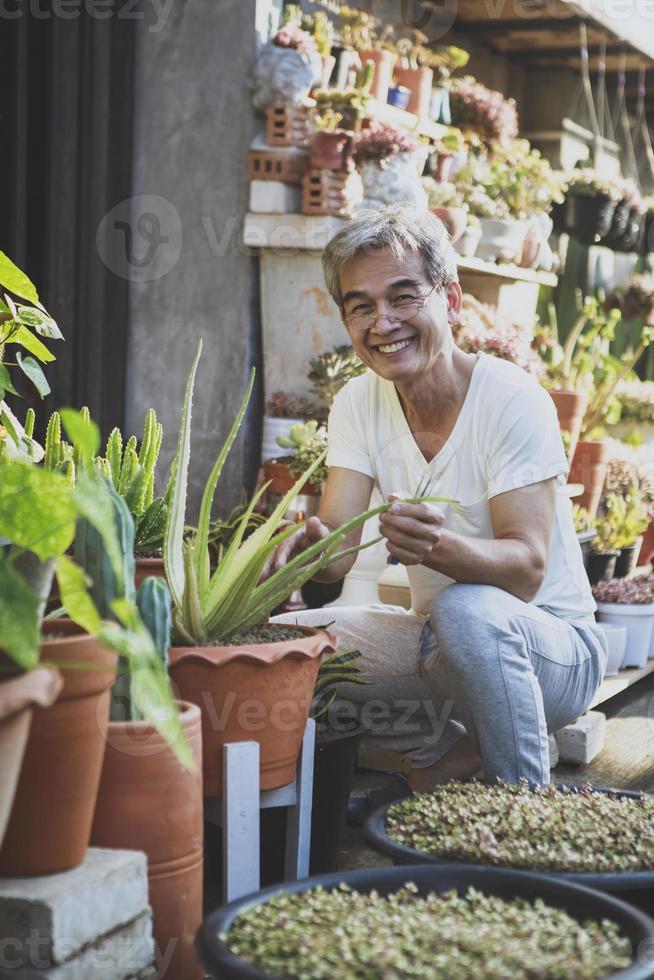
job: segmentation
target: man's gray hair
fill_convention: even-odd
[[[338,306],[342,306],[340,275],[343,265],[355,255],[388,248],[397,260],[401,261],[408,252],[421,255],[424,262],[425,274],[431,286],[446,286],[458,280],[456,256],[443,223],[431,212],[408,205],[390,205],[379,209],[362,211],[330,240],[323,253],[322,260],[324,277],[328,291]]]

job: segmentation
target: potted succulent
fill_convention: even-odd
[[[563,226],[565,231],[581,243],[589,245],[598,243],[610,229],[616,206],[620,198],[620,190],[614,181],[600,176],[590,168],[573,172],[568,180],[563,215]]]
[[[264,476],[268,483],[268,489],[271,494],[286,495],[308,466],[307,459],[311,462],[324,454],[327,444],[326,429],[315,420],[311,420],[305,423],[296,423],[286,437],[278,437],[277,441],[280,448],[288,451],[287,455],[276,457],[265,462],[264,467]],[[319,495],[327,474],[325,465],[321,463],[314,475],[312,482],[302,487],[302,494]]]
[[[595,535],[590,544],[590,552],[586,568],[591,585],[604,581],[608,581],[614,578],[615,572],[615,564],[620,552],[619,543],[619,532],[613,520],[613,513],[609,510],[604,517],[596,518],[594,525]]]
[[[598,618],[600,623],[606,622],[614,625],[627,627],[627,645],[622,667],[644,667],[650,655],[654,630],[654,593],[650,577],[641,575],[632,578],[616,579],[596,584],[592,590],[598,607]]]
[[[464,293],[458,322],[453,325],[453,336],[458,347],[467,352],[474,353],[481,351],[515,363],[538,378],[542,367],[538,357],[532,348],[529,336],[523,328],[511,322],[509,318],[499,313],[494,306],[482,303],[469,294]]]
[[[358,135],[355,142],[354,153],[356,164],[361,173],[363,183],[365,200],[368,206],[375,207],[393,203],[410,203],[420,207],[426,207],[427,195],[420,182],[420,176],[425,162],[424,145],[412,134],[383,123],[373,122]]]
[[[433,121],[447,125],[451,125],[451,111],[449,95],[448,80],[455,71],[465,67],[468,63],[470,56],[468,52],[453,45],[447,45],[428,49],[426,64],[434,70],[436,82],[432,89],[429,114]]]
[[[211,505],[223,465],[243,419],[254,381],[254,374],[228,437],[208,477],[202,499],[197,530],[191,540],[185,540],[186,485],[190,453],[190,414],[194,381],[201,350],[199,344],[186,387],[166,527],[164,553],[167,579],[174,603],[173,645],[170,651],[170,674],[183,700],[200,705],[203,716],[203,761],[205,797],[222,794],[222,744],[255,738],[261,746],[261,788],[270,789],[292,781],[322,653],[335,651],[336,641],[328,631],[268,623],[270,612],[327,564],[361,548],[339,550],[349,533],[376,514],[387,511],[389,505],[382,505],[348,522],[260,581],[269,556],[297,527],[283,526],[284,516],[303,485],[310,481],[325,457],[319,456],[275,507],[271,515],[244,541],[245,528],[265,489],[265,485],[254,495],[230,543],[214,570],[210,566],[209,538]],[[254,701],[259,709],[255,725],[243,705]],[[279,721],[280,703],[284,705],[285,717]]]
[[[282,27],[287,29],[291,27],[295,32],[298,28],[307,33],[312,37],[317,51],[321,58],[322,63],[321,84],[327,86],[335,65],[335,57],[331,54],[334,37],[334,29],[331,21],[325,12],[319,11],[312,14],[303,13],[300,4],[285,4],[283,11]]]
[[[568,976],[573,956],[577,978],[619,977],[634,980],[645,976],[649,967],[642,964],[642,950],[648,948],[654,929],[648,916],[607,895],[567,882],[496,868],[430,865],[425,867],[378,868],[344,872],[277,886],[214,911],[204,923],[198,941],[202,961],[213,976],[276,978],[294,976],[327,980],[387,976],[474,977],[487,975],[490,961],[497,976]]]
[[[351,379],[365,373],[366,367],[350,345],[339,345],[334,348],[324,352],[311,360],[308,378],[310,382],[312,392],[317,400],[315,417],[325,424],[334,399],[339,390]]]
[[[262,463],[277,456],[278,447],[277,437],[287,437],[292,427],[316,416],[316,406],[310,399],[300,396],[291,396],[282,391],[276,391],[266,401],[266,412],[264,416],[261,459]]]
[[[320,89],[313,93],[318,109],[315,124],[316,130],[311,139],[309,149],[310,155],[309,162],[311,169],[326,169],[346,172],[352,168],[353,133],[360,130],[363,117],[370,98],[370,87],[373,75],[373,64],[368,64],[358,75],[355,87],[343,90],[329,89]]]
[[[311,88],[320,83],[323,73],[323,63],[314,38],[309,32],[302,30],[296,23],[290,22],[278,31],[269,43],[263,45],[258,53],[253,72],[253,103],[256,109],[263,112],[268,106],[278,102],[300,104],[308,95]]]
[[[461,168],[467,160],[467,145],[462,132],[456,127],[449,127],[446,133],[435,142],[434,149],[429,158],[429,174],[437,181],[447,181],[455,176],[455,172]]]
[[[430,53],[429,49],[424,46],[428,39],[420,30],[413,29],[405,36],[398,39],[394,46],[400,62],[395,67],[394,78],[396,86],[408,88],[411,94],[408,101],[407,110],[419,117],[427,117],[429,111],[434,70],[428,65]]]
[[[443,223],[453,244],[457,243],[463,234],[467,226],[468,214],[461,193],[454,184],[442,181],[438,182],[430,177],[422,177],[422,183],[428,195],[429,208]]]
[[[449,82],[451,111],[453,124],[477,137],[486,145],[499,144],[506,144],[518,137],[518,118],[514,100],[505,98],[500,92],[491,90],[469,75],[459,79],[453,79]]]
[[[617,546],[621,550],[615,565],[615,578],[624,578],[631,574],[636,566],[642,540],[642,535],[649,523],[646,506],[642,500],[638,484],[634,482],[629,487],[625,496],[609,492],[606,501],[607,512],[611,514],[612,519],[617,531]]]

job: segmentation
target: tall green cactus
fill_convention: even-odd
[[[75,454],[73,448],[66,440],[62,439],[61,430],[61,418],[59,412],[55,411],[51,415],[47,425],[43,464],[46,469],[64,474],[72,486],[75,481],[76,467],[74,459]]]
[[[158,653],[166,669],[168,665],[171,631],[172,627],[171,597],[166,581],[161,577],[150,576],[142,582],[137,592],[136,603],[144,623],[153,638]]]

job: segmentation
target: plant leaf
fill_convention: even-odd
[[[8,369],[4,364],[0,363],[0,400],[3,397],[5,392],[8,391],[13,394],[18,394],[18,393],[12,383]]]
[[[24,579],[16,572],[7,558],[0,552],[0,633],[2,648],[22,669],[29,670],[39,662],[40,645],[39,622],[37,600]]]
[[[83,462],[87,465],[91,464],[100,447],[100,434],[98,425],[91,419],[86,417],[80,412],[70,408],[63,408],[59,411],[67,435]]]
[[[35,330],[41,336],[54,340],[64,339],[62,334],[56,322],[48,314],[41,310],[32,307],[18,306],[16,315],[15,317],[16,321]]]
[[[18,328],[7,341],[8,344],[17,344],[23,347],[37,358],[43,363],[48,363],[54,361],[55,357],[41,341],[26,327],[21,324]]]
[[[19,350],[16,354],[16,359],[19,367],[32,383],[36,389],[41,398],[50,393],[51,389],[41,367],[33,357],[28,356],[23,359],[21,352]]]
[[[4,252],[0,251],[0,285],[7,289],[15,295],[32,303],[39,303],[39,298],[36,288],[26,275],[20,270]]]
[[[0,463],[0,533],[20,547],[32,551],[42,560],[61,554],[66,551],[73,541],[75,530],[76,507],[71,489],[62,475],[22,463]]]
[[[71,619],[81,626],[92,635],[97,635],[101,629],[102,623],[99,613],[88,591],[86,576],[83,570],[72,559],[62,554],[57,561],[56,574],[62,604]]]

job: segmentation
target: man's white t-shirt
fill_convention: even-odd
[[[556,507],[546,576],[533,602],[572,622],[592,621],[595,606],[574,529],[571,504],[564,488],[568,468],[554,403],[538,382],[513,363],[481,353],[474,367],[465,401],[447,442],[429,463],[425,460],[408,425],[394,384],[370,372],[348,382],[335,398],[329,419],[327,465],[359,471],[372,477],[386,500],[390,492],[404,491],[412,495],[429,480],[427,495],[454,499],[456,504],[439,504],[446,516],[445,527],[462,535],[489,539],[493,537],[489,500],[499,494],[558,476]],[[426,616],[431,600],[454,579],[420,565],[407,566],[414,612]]]

